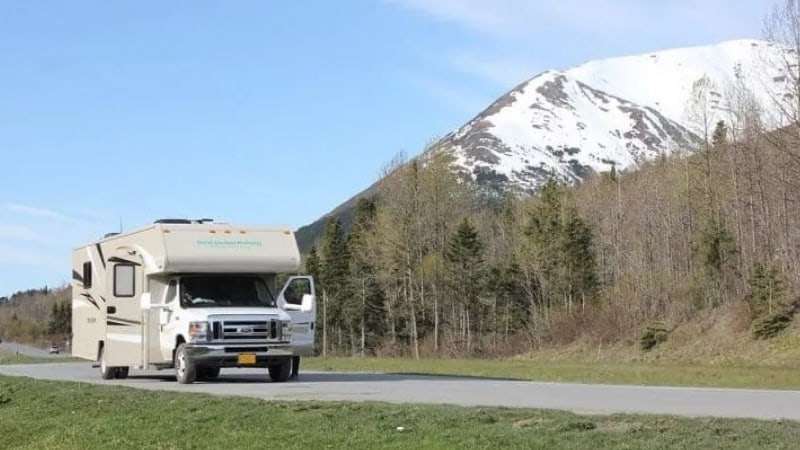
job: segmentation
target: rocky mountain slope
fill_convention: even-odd
[[[534,193],[550,171],[566,182],[579,181],[591,173],[634,168],[637,163],[678,148],[689,149],[701,141],[705,126],[691,113],[693,97],[700,95],[699,105],[711,130],[717,120],[730,118],[729,111],[744,91],[767,112],[788,91],[787,82],[791,78],[782,68],[782,58],[792,55],[767,42],[752,40],[735,40],[707,46],[674,49],[652,53],[593,61],[562,72],[546,71],[514,88],[461,128],[447,135],[435,146],[433,151],[451,151],[456,157],[458,166],[479,182]],[[696,89],[695,84],[705,76],[705,89]]]
[[[457,168],[481,184],[496,189],[508,189],[526,193],[534,193],[550,172],[565,181],[574,183],[597,171],[634,169],[638,163],[678,149],[691,149],[702,140],[703,128],[688,112],[698,79],[706,78],[702,106],[712,129],[717,119],[728,119],[736,98],[749,98],[759,104],[768,122],[775,117],[768,114],[776,109],[775,100],[793,101],[789,84],[793,78],[785,69],[787,59],[798,59],[792,51],[759,40],[733,40],[712,45],[672,49],[644,54],[592,61],[563,71],[545,71],[515,87],[463,126],[445,136],[427,151],[449,151],[455,156]],[[321,221],[297,230],[303,244],[311,241],[321,229]],[[371,190],[374,186],[334,209],[331,214],[346,216],[356,198]]]
[[[434,151],[453,151],[460,168],[472,173],[479,182],[489,182],[512,186],[528,192],[534,192],[552,171],[564,181],[577,181],[594,172],[602,172],[616,168],[625,169],[678,147],[687,147],[700,142],[699,137],[677,122],[667,118],[654,108],[636,103],[596,89],[561,72],[545,72],[512,90],[460,129],[441,140]]]

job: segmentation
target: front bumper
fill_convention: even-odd
[[[223,344],[201,344],[195,343],[187,345],[186,350],[187,357],[194,365],[212,367],[266,367],[273,364],[284,362],[293,356],[293,348],[291,344],[241,344],[237,343]],[[252,355],[256,358],[254,363],[242,363],[239,355]]]

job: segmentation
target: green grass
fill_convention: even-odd
[[[40,381],[24,378],[0,376],[0,447],[40,449],[53,448],[346,448],[523,448],[527,449],[590,448],[628,448],[645,449],[668,448],[795,448],[800,438],[800,422],[693,419],[656,416],[582,416],[569,413],[534,410],[332,402],[269,402],[252,399],[153,391],[79,383]]]
[[[0,365],[23,364],[55,363],[83,361],[78,358],[70,357],[54,358],[38,357],[34,357],[23,355],[17,355],[9,353],[0,352]]]
[[[490,377],[556,382],[577,382],[615,384],[738,388],[796,390],[800,389],[800,367],[787,367],[715,365],[693,365],[646,363],[609,363],[546,361],[519,359],[426,359],[378,358],[305,358],[302,364],[302,368],[320,370],[469,376]]]

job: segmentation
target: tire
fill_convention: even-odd
[[[128,377],[129,373],[129,367],[117,367],[116,370],[116,378],[119,379],[125,379]]]
[[[99,353],[100,373],[102,379],[107,380],[115,378],[117,371],[115,367],[111,367],[107,365],[106,354],[104,346],[102,346]]]
[[[292,367],[291,378],[297,378],[299,374],[300,362],[300,356],[293,356],[292,359]]]
[[[273,382],[285,382],[290,378],[292,370],[292,359],[288,359],[282,363],[269,365],[268,368],[269,376]]]
[[[186,353],[186,347],[184,343],[180,343],[175,352],[174,363],[176,378],[178,383],[183,384],[190,384],[195,381],[197,374],[197,367],[189,359]]]
[[[220,367],[204,367],[197,369],[197,378],[205,380],[213,380],[219,377],[220,371]]]

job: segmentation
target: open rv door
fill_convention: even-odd
[[[309,356],[313,353],[316,322],[316,296],[313,276],[294,276],[289,278],[278,296],[278,306],[286,311],[291,316],[293,325],[292,343],[296,355]]]

